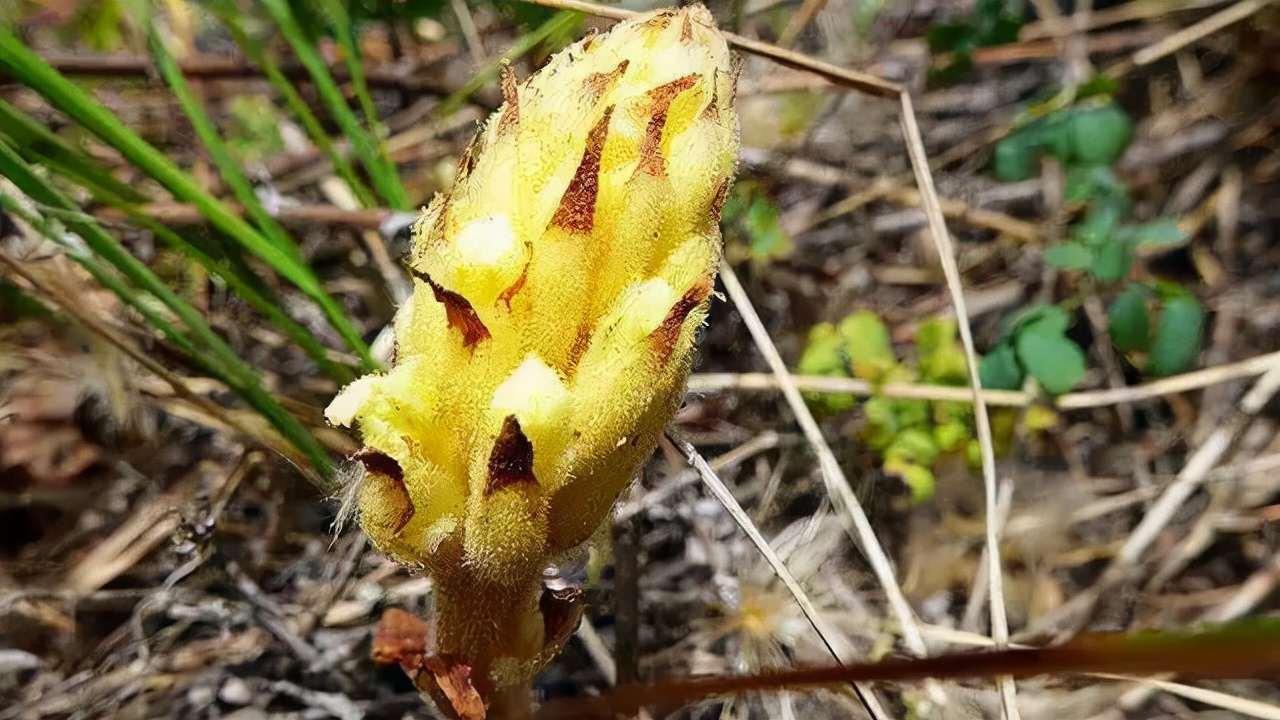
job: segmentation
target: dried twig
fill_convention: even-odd
[[[1271,367],[1243,397],[1233,417],[1219,426],[1192,454],[1177,477],[1165,489],[1130,535],[1094,586],[1073,598],[1051,615],[1042,619],[1026,633],[1033,636],[1056,623],[1059,627],[1059,637],[1073,634],[1090,616],[1102,596],[1123,583],[1136,572],[1142,556],[1194,492],[1201,486],[1217,463],[1224,457],[1239,436],[1261,409],[1280,389],[1280,360],[1273,360]]]
[[[997,484],[995,472],[995,453],[989,417],[979,377],[979,362],[966,308],[961,276],[951,238],[946,227],[909,93],[900,94],[902,130],[921,196],[922,206],[929,221],[929,228],[940,258],[957,318],[957,325],[967,360],[970,387],[983,469],[985,503],[986,552],[988,557],[989,602],[992,637],[998,648],[1006,647],[1009,640],[1008,623],[1004,605],[1003,574],[999,543]],[[996,680],[1002,699],[1002,710],[1007,720],[1016,720],[1020,717],[1015,698],[1015,684],[1011,676],[1001,676]]]
[[[1218,384],[1262,374],[1280,361],[1280,350],[1244,360],[1195,371],[1129,387],[1070,393],[1059,396],[1050,403],[1059,410],[1075,410],[1110,406],[1121,403],[1133,403],[1201,389]],[[881,395],[892,398],[958,402],[970,402],[973,396],[968,388],[922,384],[892,383],[879,386],[858,379],[815,376],[791,376],[793,383],[804,392],[868,396]],[[688,387],[690,392],[705,393],[727,390],[752,391],[776,391],[781,387],[777,377],[769,373],[708,373],[691,375]],[[1017,391],[983,390],[981,395],[989,406],[1012,407],[1027,407],[1038,399],[1031,393]]]
[[[1115,558],[1113,565],[1117,570],[1136,565],[1144,552],[1227,451],[1235,439],[1280,388],[1280,361],[1276,361],[1240,401],[1237,417],[1217,429],[1193,454],[1175,480],[1165,490],[1163,494],[1151,507]]]
[[[1190,26],[1168,35],[1156,43],[1133,54],[1131,61],[1134,66],[1142,67],[1165,57],[1189,45],[1205,38],[1231,25],[1246,19],[1268,5],[1272,4],[1275,0],[1242,0],[1235,4],[1216,13]]]
[[[903,595],[890,562],[874,533],[868,518],[800,393],[747,295],[731,267],[724,266],[721,276],[728,294],[746,323],[750,334],[773,371],[780,388],[818,459],[825,486],[844,518],[849,521],[851,536],[867,559],[884,590],[892,612],[902,627],[904,641],[913,653],[923,656],[926,652],[914,613]]]
[[[680,453],[698,473],[704,484],[748,537],[788,590],[827,649],[838,663],[844,664],[846,659],[837,647],[838,632],[825,621],[787,566],[764,537],[727,487],[692,445],[668,434],[668,438]],[[887,717],[870,687],[861,683],[854,683],[854,689],[859,699],[873,717],[878,719]]]

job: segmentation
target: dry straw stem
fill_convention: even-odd
[[[1280,350],[1240,361],[1173,376],[1135,386],[1064,394],[1052,400],[1051,404],[1060,411],[1105,407],[1122,403],[1133,403],[1201,389],[1215,385],[1262,374],[1280,362]],[[881,395],[898,399],[913,399],[952,402],[970,402],[973,396],[969,389],[938,385],[893,383],[879,386],[857,379],[810,376],[791,376],[795,385],[803,392],[865,396]],[[771,373],[710,373],[691,375],[688,387],[691,392],[706,393],[727,390],[750,391],[777,391],[780,383]],[[1018,391],[983,390],[981,395],[989,406],[1026,407],[1037,401],[1037,396],[1031,393]]]
[[[1242,21],[1274,2],[1274,0],[1241,0],[1241,1],[1210,16],[1188,27],[1171,34],[1158,42],[1135,53],[1130,60],[1134,66],[1141,67],[1168,56],[1187,46],[1238,22]]]
[[[899,586],[892,565],[876,537],[867,515],[852,490],[849,482],[789,373],[781,357],[759,318],[750,300],[732,268],[726,265],[721,271],[721,277],[730,298],[742,316],[753,339],[773,371],[779,387],[818,459],[824,483],[834,502],[848,522],[846,526],[854,541],[866,557],[885,592],[891,610],[901,626],[904,641],[911,652],[924,657],[927,653],[914,613]]]
[[[1074,30],[1092,31],[1124,23],[1168,17],[1171,12],[1197,10],[1227,4],[1231,0],[1184,0],[1173,4],[1167,0],[1134,0],[1114,7],[1092,10],[1082,24],[1076,18],[1063,16],[1047,17],[1038,22],[1024,26],[1019,34],[1019,40],[1024,43],[1034,40],[1058,37]]]
[[[600,672],[607,685],[611,686],[617,685],[617,666],[604,640],[598,633],[592,624],[589,618],[583,618],[575,633]]]
[[[904,91],[900,96],[902,106],[900,118],[908,152],[921,194],[921,203],[929,222],[930,233],[938,251],[957,318],[957,325],[966,356],[976,426],[980,448],[984,482],[986,545],[991,633],[998,649],[1006,647],[1009,640],[1008,622],[1004,603],[1003,574],[999,544],[998,499],[993,439],[979,375],[979,363],[966,306],[961,276],[955,252],[929,168],[927,157],[909,94]],[[1001,676],[997,681],[1004,717],[1015,720],[1020,717],[1016,701],[1016,686],[1011,676]]]
[[[853,541],[866,557],[886,596],[890,610],[899,624],[905,644],[913,654],[924,657],[927,653],[917,620],[899,585],[891,563],[879,542],[865,512],[802,396],[791,380],[791,375],[731,266],[725,265],[721,271],[721,278],[731,299],[747,326],[753,340],[773,371],[786,400],[819,462],[823,482]],[[929,681],[928,686],[932,701],[945,704],[946,696],[939,684]]]
[[[1190,699],[1226,709],[1246,716],[1280,720],[1280,706],[1209,690],[1152,679],[1137,681],[1138,685],[1123,695],[1117,703],[1121,710],[1140,707],[1146,703],[1155,691],[1164,690]],[[1231,597],[1216,607],[1203,613],[1198,620],[1208,623],[1224,623],[1241,617],[1252,611],[1275,587],[1280,578],[1280,555],[1275,555],[1267,565],[1256,572],[1240,585]],[[1115,678],[1129,680],[1133,678]],[[1116,677],[1104,675],[1100,677]]]
[[[1114,568],[1136,565],[1145,551],[1228,450],[1236,438],[1280,388],[1280,361],[1276,361],[1241,400],[1236,417],[1216,429],[1195,452],[1174,481],[1165,490],[1161,497],[1152,505],[1119,552],[1113,563]]]
[[[313,473],[305,462],[300,462],[295,451],[275,433],[262,427],[254,427],[241,422],[236,413],[218,405],[193,388],[200,381],[177,376],[107,324],[95,317],[72,298],[40,278],[24,263],[0,253],[0,262],[7,271],[29,283],[38,293],[88,331],[119,350],[170,387],[174,395],[191,404],[247,441],[262,445],[277,452],[280,456],[291,460],[299,470],[313,483],[318,485],[324,481]],[[226,388],[219,383],[215,385],[220,390]]]
[[[1056,625],[1066,631],[1057,633],[1065,638],[1087,622],[1102,595],[1121,584],[1133,575],[1146,551],[1173,519],[1191,496],[1205,481],[1218,462],[1229,452],[1235,441],[1266,404],[1280,389],[1280,359],[1273,354],[1271,366],[1243,397],[1233,417],[1221,424],[1193,453],[1177,476],[1162,492],[1160,496],[1147,510],[1142,519],[1092,588],[1077,596],[1024,633],[1032,637]]]
[[[1129,58],[1119,62],[1105,70],[1104,75],[1113,78],[1119,78],[1134,70],[1162,59],[1233,24],[1243,21],[1272,3],[1276,0],[1242,0],[1192,25],[1171,34],[1137,51]]]
[[[649,508],[662,505],[676,492],[699,479],[700,475],[696,470],[686,470],[669,479],[657,488],[641,494],[623,504],[615,511],[614,523],[622,523],[628,521],[638,513]],[[754,456],[778,446],[781,438],[776,432],[766,431],[712,459],[707,463],[714,473],[737,466]]]
[[[680,453],[699,475],[710,492],[722,505],[755,546],[791,594],[833,658],[843,665],[844,659],[834,640],[839,637],[838,631],[828,625],[782,559],[773,549],[725,484],[690,443],[674,437],[668,432],[667,437]],[[872,717],[878,719],[887,717],[870,687],[862,683],[853,683],[854,692]]]

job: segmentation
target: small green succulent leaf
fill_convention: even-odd
[[[1072,235],[1075,240],[1091,247],[1099,247],[1113,239],[1117,229],[1128,215],[1130,203],[1126,192],[1099,192],[1093,199],[1082,221],[1073,227]]]
[[[810,329],[804,351],[797,365],[797,373],[804,375],[814,375],[830,377],[851,377],[849,361],[843,350],[843,340],[834,325],[830,323],[821,323]],[[837,413],[851,409],[857,404],[854,396],[826,393],[806,393],[806,398],[813,407],[831,413]]]
[[[957,328],[954,318],[933,318],[921,323],[916,332],[916,346],[921,379],[927,382],[946,385],[965,385],[968,381],[968,368],[967,359],[963,349],[956,339]]]
[[[1028,126],[1028,131],[1036,140],[1038,146],[1046,153],[1063,163],[1067,163],[1071,161],[1072,145],[1071,124],[1072,110],[1060,110]]]
[[[971,438],[972,432],[969,426],[965,423],[957,420],[934,426],[933,434],[934,442],[942,451],[947,452],[961,449]]]
[[[1084,354],[1077,344],[1065,336],[1063,329],[1053,318],[1044,318],[1020,329],[1015,340],[1016,357],[1026,371],[1035,378],[1049,394],[1060,394],[1068,391],[1083,379],[1086,367]]]
[[[1092,98],[1107,98],[1116,94],[1120,88],[1119,83],[1114,79],[1103,74],[1097,74],[1076,87],[1075,98],[1077,102]]]
[[[1082,165],[1110,165],[1119,159],[1133,138],[1133,122],[1125,111],[1112,104],[1097,108],[1077,110],[1073,113],[1068,124],[1073,158]]]
[[[1082,243],[1069,241],[1046,249],[1044,253],[1044,261],[1051,266],[1066,270],[1083,270],[1091,267],[1095,261],[1095,254],[1093,250]]]
[[[1186,244],[1190,239],[1189,235],[1180,229],[1176,219],[1168,218],[1162,218],[1150,222],[1125,226],[1118,234],[1125,240],[1133,245],[1139,250],[1151,250],[1175,248]]]
[[[1205,312],[1198,300],[1187,292],[1165,300],[1160,312],[1154,338],[1148,356],[1147,372],[1155,376],[1168,376],[1190,368],[1200,350],[1204,330]]]
[[[843,343],[843,349],[851,364],[853,376],[873,382],[882,382],[886,375],[897,363],[893,350],[888,327],[876,313],[864,310],[852,313],[840,322],[838,331]]]
[[[886,459],[899,458],[924,465],[931,465],[942,452],[931,432],[920,428],[912,427],[901,430],[892,444],[883,452]]]
[[[1105,244],[1098,250],[1091,264],[1091,271],[1095,278],[1103,282],[1114,282],[1122,279],[1128,275],[1132,264],[1134,254],[1133,245],[1120,239],[1115,239]]]
[[[733,230],[736,235],[745,238],[750,258],[757,263],[765,263],[786,258],[795,250],[793,240],[780,224],[781,211],[760,183],[748,182],[739,184],[734,187],[724,205],[722,216],[725,227]]]
[[[1016,352],[1012,344],[1008,342],[1001,342],[980,360],[979,373],[982,386],[987,389],[1002,390],[1016,390],[1020,388],[1026,375],[1018,360]]]
[[[1144,286],[1136,283],[1131,283],[1116,299],[1108,309],[1108,332],[1116,346],[1128,352],[1144,352],[1151,346],[1152,338],[1149,315],[1147,304],[1151,296],[1150,290]]]
[[[806,345],[797,367],[799,374],[844,377],[849,377],[848,363],[843,351],[843,340],[832,323],[821,323],[810,329]]]
[[[999,141],[994,150],[992,165],[995,178],[1002,182],[1016,182],[1026,180],[1039,174],[1041,151],[1034,139],[1022,134],[1012,134]]]
[[[1118,181],[1111,169],[1105,166],[1071,166],[1067,172],[1064,188],[1064,201],[1068,203],[1081,203],[1092,199],[1096,194],[1105,193],[1115,194],[1119,185]]]
[[[1047,323],[1046,327],[1051,327],[1060,333],[1064,333],[1069,326],[1071,319],[1067,312],[1058,306],[1047,303],[1036,303],[1026,307],[1018,313],[1005,320],[1002,337],[1007,339],[1015,336],[1027,326],[1043,322]]]
[[[936,478],[930,467],[901,458],[893,458],[886,461],[883,466],[886,473],[898,477],[907,485],[911,492],[913,502],[919,503],[925,502],[933,496],[936,490]]]

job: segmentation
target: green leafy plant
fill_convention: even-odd
[[[860,311],[847,316],[839,324],[823,323],[812,328],[797,372],[832,377],[855,377],[879,386],[891,383],[919,383],[960,387],[968,385],[965,353],[957,340],[954,319],[935,318],[924,322],[916,330],[914,352],[907,353],[914,363],[900,361],[894,351],[887,326],[875,312]],[[902,479],[911,490],[913,499],[918,502],[932,497],[936,482],[933,467],[945,454],[961,454],[972,464],[980,462],[975,439],[972,408],[968,403],[902,399],[876,395],[863,402],[864,423],[856,438],[879,455],[883,470]],[[828,414],[855,408],[856,400],[850,395],[825,394],[808,399]]]
[[[980,376],[985,389],[1019,389],[1028,375],[1035,378],[1046,391],[1052,394],[1060,394],[1068,391],[1084,378],[1086,370],[1085,355],[1077,344],[1065,334],[1071,322],[1069,314],[1057,305],[1039,304],[1025,309],[1006,324],[999,342],[980,362]]]
[[[793,238],[781,227],[780,220],[781,211],[760,183],[753,181],[742,181],[733,188],[722,209],[722,225],[733,249],[735,241],[745,241],[747,251],[752,261],[760,263],[787,258],[794,249]]]
[[[928,32],[927,40],[932,53],[951,53],[949,60],[941,66],[930,70],[929,83],[935,86],[953,84],[965,76],[972,68],[972,53],[976,48],[997,46],[1016,42],[1023,23],[1023,2],[1019,0],[978,0],[972,12],[964,18],[934,25]]]
[[[1165,376],[1184,371],[1192,365],[1202,343],[1206,313],[1198,300],[1184,288],[1174,283],[1158,282],[1154,290],[1138,283],[1130,284],[1108,308],[1108,331],[1114,343],[1133,357],[1144,354],[1146,359],[1145,371],[1152,376]]]
[[[1027,112],[1034,118],[1019,126],[995,147],[992,173],[1002,181],[1024,180],[1037,174],[1043,157],[1054,157],[1065,170],[1064,202],[1079,209],[1079,220],[1070,226],[1063,241],[1045,249],[1045,262],[1064,271],[1084,273],[1105,296],[1113,297],[1109,312],[1111,341],[1135,360],[1145,352],[1147,374],[1159,376],[1183,371],[1192,365],[1201,341],[1205,311],[1189,291],[1173,283],[1160,283],[1155,293],[1144,281],[1133,279],[1135,259],[1143,252],[1180,245],[1189,240],[1174,218],[1159,218],[1145,222],[1133,222],[1130,191],[1112,169],[1133,139],[1133,123],[1126,113],[1107,99],[1108,83],[1092,83],[1074,96],[1087,99],[1083,106],[1058,107],[1062,99],[1057,96]],[[1065,315],[1045,314],[1044,307],[1029,309],[1015,319],[1000,342],[983,361],[984,385],[995,388],[1015,388],[1030,374],[1050,393],[1067,392],[1084,374],[1083,352],[1061,332],[1066,327]]]
[[[1122,109],[1110,104],[1096,106],[1062,108],[1041,117],[1036,117],[1016,128],[997,145],[993,161],[996,178],[1007,182],[1024,180],[1039,174],[1039,160],[1046,155],[1053,157],[1066,166],[1089,168],[1110,165],[1120,157],[1131,141],[1133,132],[1132,121]]]

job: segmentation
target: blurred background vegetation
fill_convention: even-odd
[[[355,445],[324,425],[320,411],[340,386],[387,357],[382,333],[408,286],[399,266],[413,214],[450,181],[465,142],[497,103],[501,62],[525,76],[555,51],[606,21],[524,3],[459,0],[104,0],[11,0],[0,5],[0,523],[1,718],[219,716],[305,710],[309,717],[396,717],[419,706],[405,680],[366,661],[369,630],[381,607],[427,604],[424,584],[380,560],[357,533],[329,536],[336,468]],[[1280,134],[1280,7],[1265,1],[737,0],[709,4],[725,28],[903,83],[911,89],[965,280],[1002,477],[1015,487],[1005,526],[1010,623],[1028,638],[1060,628],[1070,599],[1089,594],[1149,504],[1218,428],[1231,427],[1237,442],[1155,544],[1140,576],[1103,600],[1091,626],[1142,629],[1280,608],[1280,478],[1275,403],[1245,415],[1236,402],[1253,377],[1280,363]],[[743,170],[723,213],[727,250],[897,564],[905,593],[929,627],[986,633],[980,593],[982,491],[964,355],[898,129],[896,104],[838,88],[811,74],[745,56],[740,80]],[[659,458],[624,506],[612,568],[595,585],[591,634],[544,678],[546,694],[581,693],[607,684],[599,649],[617,652],[615,673],[656,678],[828,659],[797,625],[797,612],[727,518],[670,458]],[[735,311],[718,303],[678,427],[734,485],[756,520],[784,548],[806,547],[796,570],[859,654],[876,657],[894,647],[880,594],[830,514],[811,459]],[[1055,702],[1071,717],[1197,715],[1210,707],[1106,683],[1023,688],[1028,712]],[[822,692],[798,701],[812,718],[849,711],[844,696]],[[782,717],[781,699],[770,697],[702,709]],[[1241,683],[1222,692],[1280,704],[1275,687]],[[989,690],[954,686],[976,708],[995,702]],[[924,714],[924,701],[906,689],[900,703]]]

